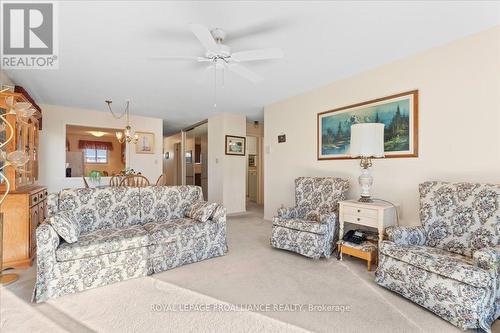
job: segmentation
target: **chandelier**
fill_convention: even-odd
[[[121,143],[125,143],[124,142],[136,144],[139,138],[138,134],[133,132],[130,125],[129,116],[129,107],[130,101],[126,101],[126,106],[124,111],[120,116],[114,113],[111,107],[112,101],[110,100],[106,100],[109,110],[115,119],[120,119],[124,116],[126,116],[126,125],[124,131],[119,131],[115,132],[117,140]]]

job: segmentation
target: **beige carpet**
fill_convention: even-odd
[[[112,285],[105,288],[96,289],[50,301],[43,305],[62,314],[81,325],[77,331],[108,332],[258,332],[262,331],[277,332],[308,332],[300,328],[244,309],[235,309],[233,305],[152,278],[146,277]],[[64,331],[62,327],[65,323],[56,324],[41,313],[37,311],[37,307],[32,307],[21,301],[10,290],[3,290],[2,295],[3,305],[1,310],[2,332],[50,332]]]
[[[230,252],[225,256],[181,267],[145,278],[137,279],[68,296],[35,306],[28,303],[34,279],[34,269],[24,270],[19,281],[8,287],[9,294],[2,292],[0,296],[2,315],[2,323],[9,332],[12,327],[5,323],[26,323],[25,330],[19,329],[13,330],[34,332],[33,327],[46,327],[48,331],[56,332],[58,327],[74,332],[153,331],[167,331],[184,332],[197,331],[238,332],[252,331],[273,332],[298,330],[300,326],[307,330],[321,332],[339,331],[344,332],[461,332],[455,327],[424,309],[373,283],[373,273],[366,272],[366,265],[360,260],[348,258],[341,262],[335,259],[314,261],[289,252],[272,249],[269,245],[270,222],[262,219],[260,210],[252,209],[251,213],[228,218],[228,236]],[[259,314],[244,312],[191,312],[153,311],[152,306],[156,304],[187,304],[235,304],[243,306],[266,305]],[[497,320],[492,331],[500,333],[500,325]],[[319,305],[312,311],[308,308],[309,304]],[[329,311],[323,311],[322,305],[330,305]],[[13,311],[14,307],[25,310]],[[26,320],[22,320],[24,311]],[[27,315],[31,312],[37,315]]]

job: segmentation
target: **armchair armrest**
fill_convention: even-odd
[[[426,238],[427,238],[425,229],[421,226],[400,226],[398,227],[389,227],[385,230],[389,240],[399,245],[404,245],[408,246],[415,245],[426,245]]]
[[[327,214],[321,214],[319,218],[319,222],[322,223],[326,223],[335,225],[337,222],[337,213],[335,212],[331,212]]]
[[[223,205],[219,204],[212,215],[211,222],[215,224],[215,231],[216,235],[215,238],[216,240],[224,245],[225,252],[227,252],[227,248],[226,225],[226,209]]]
[[[44,255],[55,255],[55,251],[60,243],[60,238],[56,231],[49,223],[43,223],[38,226],[36,230],[37,252],[37,258]]]
[[[287,208],[283,207],[278,209],[278,217],[283,218],[287,218],[285,219],[292,218],[299,218],[299,211],[297,207],[291,207]]]
[[[226,209],[223,205],[219,204],[213,213],[211,220],[215,223],[225,227],[226,223]]]
[[[474,265],[482,269],[500,274],[500,245],[495,246],[483,248],[478,250],[473,253],[473,261]]]
[[[56,268],[56,250],[60,243],[60,238],[59,236],[51,225],[47,223],[43,223],[36,228],[37,253],[36,259],[37,265],[37,278],[33,294],[32,301],[39,302],[45,301],[50,293],[48,290],[48,282],[54,279],[57,275]]]

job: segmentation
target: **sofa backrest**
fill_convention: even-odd
[[[349,188],[349,181],[341,178],[331,177],[300,177],[295,180],[295,194],[296,206],[299,210],[302,216],[309,220],[319,220],[320,215],[336,211],[338,207],[338,202],[346,199],[347,192]]]
[[[78,220],[83,233],[89,232],[101,229],[113,228],[137,224],[144,224],[149,222],[160,221],[184,217],[186,209],[193,203],[203,199],[202,187],[189,186],[149,186],[141,188],[123,187],[65,189],[58,193],[50,194],[49,211],[49,217],[59,211],[72,211]]]
[[[420,216],[421,222],[427,233],[427,245],[471,257],[473,252],[478,249],[499,244],[500,238],[500,207],[499,203],[500,185],[469,183],[426,182],[419,185],[420,199]]]
[[[140,189],[141,215],[142,224],[157,221],[164,221],[172,219],[184,217],[186,209],[192,204],[197,201],[203,200],[203,195],[201,187],[188,185],[186,186],[149,186]]]
[[[140,211],[140,201],[139,188],[119,187],[107,187],[103,188],[91,188],[69,189],[62,190],[59,195],[59,211],[72,211],[80,224],[81,232],[88,232],[100,229],[104,229],[113,228],[137,224],[141,224]]]

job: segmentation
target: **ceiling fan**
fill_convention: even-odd
[[[204,56],[168,56],[154,57],[157,59],[169,60],[180,59],[193,60],[202,63],[211,63],[209,68],[213,68],[216,76],[217,69],[228,70],[254,83],[261,81],[262,77],[241,64],[243,62],[262,60],[279,59],[284,57],[283,51],[278,48],[256,49],[255,50],[241,51],[232,53],[231,48],[223,43],[226,37],[226,32],[218,28],[211,30],[200,24],[191,24],[190,29],[206,50]]]

